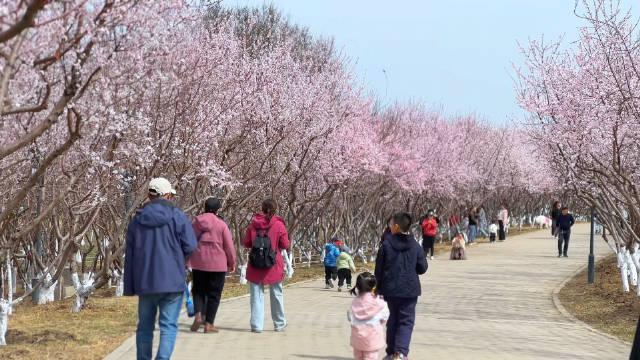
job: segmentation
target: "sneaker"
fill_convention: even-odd
[[[254,333],[262,333],[262,330],[255,329],[251,329],[251,332]]]
[[[341,292],[342,290],[342,286],[339,286],[337,290],[339,291],[337,292]]]
[[[351,290],[351,286],[349,283],[347,286],[347,290]]]
[[[214,324],[205,323],[204,332],[205,333],[218,333],[219,331],[220,330],[213,325]]]
[[[391,359],[394,360],[406,360],[407,358],[407,357],[400,353],[396,353],[396,355],[395,353]]]
[[[563,254],[558,254],[558,258],[560,258],[562,255]]]
[[[332,281],[329,283],[330,288],[334,288],[334,285]]]
[[[566,254],[562,255],[565,257],[568,257],[568,255]]]
[[[430,260],[434,260],[434,256],[432,255],[430,258]]]
[[[284,325],[284,326],[277,328],[279,327],[275,327],[274,330],[276,332],[284,332],[287,327],[287,324]]]
[[[330,289],[331,287],[328,283],[325,285],[325,289]]]

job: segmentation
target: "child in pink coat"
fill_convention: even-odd
[[[385,301],[373,293],[376,283],[376,279],[374,275],[366,271],[358,276],[355,287],[350,292],[357,297],[353,301],[348,316],[351,326],[351,345],[354,350],[354,358],[357,360],[377,360],[379,351],[385,347],[386,343],[384,333],[384,325],[389,316],[389,311]]]

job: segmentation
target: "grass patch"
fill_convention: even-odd
[[[587,270],[582,271],[566,284],[559,294],[559,298],[563,306],[578,319],[602,331],[615,336],[625,341],[632,342],[634,336],[640,310],[640,299],[636,294],[633,287],[630,293],[623,293],[619,270],[615,256],[609,256],[597,262],[596,267],[596,282],[591,285],[587,283]]]

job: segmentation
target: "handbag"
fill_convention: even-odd
[[[187,312],[188,317],[194,317],[195,315],[195,311],[193,301],[190,292],[190,284],[186,284],[185,297],[185,304]]]

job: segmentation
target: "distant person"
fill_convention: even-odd
[[[213,325],[219,306],[227,272],[234,273],[236,266],[236,251],[229,228],[225,222],[218,216],[218,212],[222,205],[222,200],[217,198],[208,198],[204,204],[204,213],[196,217],[193,221],[193,228],[198,240],[198,247],[189,259],[188,264],[192,269],[193,281],[192,291],[195,311],[195,318],[190,330],[196,332],[204,324],[204,333],[217,333],[218,329]]]
[[[381,240],[380,242],[381,244],[387,239],[392,236],[391,229],[391,225],[392,217],[389,217],[386,222],[385,225],[385,227],[381,236]]]
[[[498,238],[501,242],[502,241],[506,240],[507,227],[509,226],[509,216],[508,211],[505,204],[500,205],[500,209],[497,214],[499,230],[498,234]]]
[[[387,324],[387,344],[386,353],[389,358],[396,359],[407,359],[416,315],[415,311],[418,298],[421,294],[421,288],[419,276],[427,271],[427,262],[423,250],[410,232],[412,221],[410,214],[400,212],[393,216],[391,229],[393,236],[383,243],[378,252],[376,260],[375,275],[377,282],[377,293],[383,296],[389,307],[390,315]]]
[[[191,223],[184,212],[168,200],[173,194],[172,184],[165,178],[155,178],[150,181],[148,188],[148,201],[136,214],[130,222],[127,230],[126,241],[124,279],[124,296],[138,295],[138,321],[136,335],[137,360],[152,360],[153,333],[157,317],[160,330],[160,339],[155,359],[170,359],[174,348],[178,327],[177,321],[182,307],[183,295],[186,289],[185,278],[186,260],[196,248],[197,244]]]
[[[562,212],[561,209],[561,204],[559,201],[555,201],[552,206],[551,214],[552,223],[551,230],[552,236],[556,236],[557,221]]]
[[[488,232],[487,232],[489,224],[487,219],[486,212],[483,205],[482,205],[478,207],[478,211],[477,213],[479,221],[478,230],[478,232],[482,234],[483,237],[488,237]]]
[[[496,240],[497,235],[499,230],[498,223],[497,225],[498,221],[496,220],[492,220],[491,226],[490,224],[488,228],[490,243],[494,243]]]
[[[477,213],[477,207],[473,207],[469,210],[468,215],[468,231],[467,235],[468,239],[468,243],[471,245],[475,244],[475,240],[477,236],[477,235],[479,220]]]
[[[466,260],[466,256],[465,241],[464,237],[462,233],[457,233],[454,237],[452,241],[452,246],[450,256],[450,260]]]
[[[356,272],[356,268],[352,257],[349,253],[349,249],[344,245],[343,245],[339,256],[337,260],[338,289],[338,291],[342,291],[342,288],[346,281],[347,290],[351,290],[352,280],[352,274]]]
[[[335,288],[334,287],[333,281],[337,279],[337,261],[340,251],[336,244],[339,239],[333,238],[330,242],[325,245],[325,253],[323,262],[325,269],[325,289]]]
[[[264,287],[268,284],[270,292],[271,315],[274,325],[274,331],[279,332],[284,331],[287,325],[285,315],[283,289],[283,282],[285,274],[284,261],[282,255],[282,250],[288,250],[290,246],[289,236],[283,219],[276,215],[277,203],[271,199],[265,199],[262,204],[262,212],[254,215],[247,229],[243,244],[245,248],[250,249],[249,260],[246,275],[250,290],[251,316],[250,324],[252,333],[262,333],[264,325]]]
[[[353,347],[354,359],[359,360],[377,360],[379,351],[385,347],[384,325],[389,317],[389,311],[387,305],[384,300],[377,296],[373,291],[376,286],[376,279],[374,275],[368,272],[359,275],[356,282],[356,287],[350,291],[356,297],[352,302],[348,315],[351,326],[351,346]]]
[[[430,259],[434,259],[434,247],[435,241],[437,234],[438,229],[438,225],[433,212],[429,211],[426,216],[423,220],[421,224],[422,232],[422,246],[426,257],[430,257]]]
[[[569,208],[565,206],[561,208],[561,214],[557,220],[558,247],[558,257],[565,256],[563,257],[568,257],[568,249],[571,232],[571,227],[575,224],[575,220],[572,214],[569,213]]]

